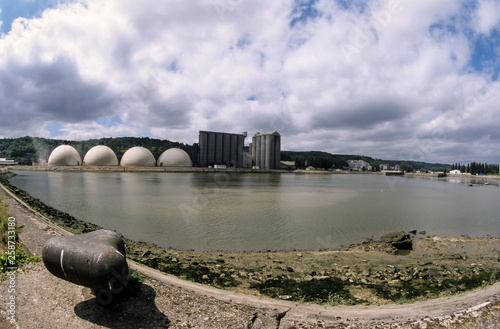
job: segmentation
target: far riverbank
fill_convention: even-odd
[[[221,169],[202,167],[158,167],[136,166],[59,166],[37,165],[30,166],[26,165],[16,165],[14,166],[4,167],[0,169],[6,171],[12,170],[27,171],[43,171],[66,172],[152,172],[159,173],[163,172],[204,173],[279,173],[312,174],[334,175],[343,174],[368,175],[368,174],[385,175],[385,172],[357,171],[345,171],[323,170],[313,170],[297,169],[291,170],[261,169],[239,168],[233,168]],[[417,176],[420,177],[438,177],[438,173],[404,173],[409,177]]]
[[[26,165],[16,165],[14,166],[4,167],[0,169],[4,171],[12,170],[27,171],[44,171],[67,172],[154,172],[158,173],[165,172],[171,173],[178,172],[188,173],[192,172],[197,173],[203,172],[208,173],[283,173],[308,174],[339,175],[345,174],[364,175],[385,175],[385,172],[357,171],[342,171],[320,170],[307,170],[303,169],[287,170],[265,169],[235,168],[219,169],[203,167],[153,167],[131,166],[59,166],[37,165],[30,166]],[[469,178],[491,179],[500,180],[500,175],[469,175],[465,174],[455,175],[446,174],[446,177]],[[409,173],[405,172],[403,177],[415,177],[428,178],[443,177],[441,173]]]

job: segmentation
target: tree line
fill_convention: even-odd
[[[298,157],[295,160],[295,167],[298,169],[304,169],[310,166],[317,168],[329,169],[333,167],[334,167],[334,162],[331,158],[321,157],[312,157],[308,158]]]
[[[451,170],[459,170],[462,172],[471,173],[472,175],[479,174],[499,174],[500,172],[500,168],[499,164],[492,164],[477,162],[473,162],[467,165],[459,163],[456,163],[451,166]]]

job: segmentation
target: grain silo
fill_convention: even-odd
[[[245,134],[239,134],[205,131],[199,131],[199,162],[200,166],[204,167],[216,164],[222,164],[231,167],[240,168],[244,167],[244,146]]]
[[[281,136],[278,132],[274,131],[275,132],[263,133],[257,133],[253,136],[252,141],[252,146],[251,150],[254,163],[254,165],[262,169],[280,169],[281,165],[280,161],[281,159]]]

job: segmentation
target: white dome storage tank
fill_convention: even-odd
[[[157,162],[157,166],[164,166],[169,167],[167,166],[178,167],[182,166],[185,167],[192,167],[192,161],[188,154],[184,150],[177,148],[170,148],[162,153],[159,158]]]
[[[106,166],[117,166],[119,163],[116,155],[111,148],[104,145],[98,145],[91,148],[86,154],[83,160],[83,165]]]
[[[48,165],[61,166],[76,166],[81,164],[81,157],[77,150],[73,147],[69,145],[60,145],[53,150],[50,155],[48,161]]]
[[[120,162],[121,166],[155,166],[156,162],[154,157],[152,153],[147,149],[140,146],[136,146],[131,148],[124,153]]]

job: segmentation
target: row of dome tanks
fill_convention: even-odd
[[[123,154],[120,164],[116,155],[110,147],[103,145],[98,145],[91,148],[86,154],[82,162],[81,157],[77,150],[73,147],[69,145],[60,145],[53,150],[50,155],[48,161],[48,165],[61,166],[75,166],[80,165],[103,166],[135,166],[154,166],[177,167],[192,167],[192,161],[190,157],[184,150],[177,148],[170,148],[161,154],[157,161],[151,152],[147,148],[140,146],[136,146],[129,149]]]

